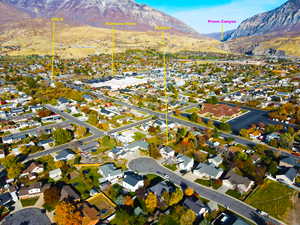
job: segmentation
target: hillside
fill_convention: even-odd
[[[258,14],[252,17],[247,19],[241,23],[235,31],[225,37],[226,40],[231,40],[236,38],[254,36],[264,35],[276,32],[280,33],[285,32],[300,32],[300,0],[290,0],[285,3],[279,7],[273,10],[264,13]]]
[[[64,24],[57,25],[56,40],[56,44],[57,54],[63,57],[85,57],[92,54],[106,53],[110,53],[112,44],[111,37],[111,29],[99,28],[88,26],[72,26]],[[20,46],[20,51],[9,51],[8,55],[26,55],[37,54],[44,55],[51,54],[51,25],[43,19],[36,19],[22,23],[14,23],[11,29],[4,31],[0,36],[0,42],[4,40],[3,46]],[[160,32],[117,31],[116,38],[116,52],[124,51],[127,49],[146,49],[148,48],[161,49],[162,36]],[[167,51],[174,52],[184,50],[196,50],[210,52],[225,52],[219,48],[220,42],[209,38],[196,38],[175,34],[168,34],[168,47]]]

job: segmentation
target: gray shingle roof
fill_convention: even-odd
[[[126,172],[123,181],[131,185],[131,186],[135,186],[138,182],[143,180],[143,177],[135,173],[131,172]]]

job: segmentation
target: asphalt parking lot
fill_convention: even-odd
[[[27,208],[22,210],[21,210],[9,215],[6,217],[5,218],[2,224],[5,225],[51,225],[51,222],[47,215],[41,212],[41,209],[35,208]]]

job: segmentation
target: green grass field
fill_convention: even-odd
[[[262,185],[253,193],[247,198],[245,202],[261,210],[266,212],[275,217],[279,219],[284,219],[284,215],[293,207],[293,203],[292,198],[296,193],[296,191],[284,185],[274,181],[266,180],[263,185]]]
[[[23,199],[22,198],[21,203],[23,207],[31,206],[36,205],[34,204],[38,201],[39,197],[35,197],[33,198]]]

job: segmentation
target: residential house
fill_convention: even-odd
[[[65,110],[66,109],[68,105],[72,103],[71,101],[65,98],[60,98],[57,100],[58,104],[58,108],[62,110]]]
[[[61,179],[62,173],[61,169],[59,168],[49,171],[49,177],[54,180],[57,181]]]
[[[69,149],[65,149],[57,153],[54,157],[54,161],[67,161],[72,159],[75,158],[75,153]]]
[[[5,154],[4,150],[0,150],[0,159],[1,159],[5,158]]]
[[[190,209],[197,215],[195,216],[200,216],[205,215],[209,211],[207,206],[200,200],[192,197],[189,197],[184,199],[183,204],[186,208]]]
[[[300,169],[300,163],[299,159],[298,159],[294,157],[291,157],[287,156],[289,157],[285,157],[281,159],[280,158],[279,166],[286,167],[299,167]]]
[[[194,159],[186,156],[182,154],[178,154],[176,158],[178,165],[180,170],[187,171],[191,171],[192,168],[194,164]]]
[[[122,185],[124,188],[132,192],[134,192],[141,187],[145,186],[144,185],[144,181],[143,177],[135,173],[131,172],[126,172],[124,176],[123,182]]]
[[[164,146],[166,147],[162,147],[160,150],[160,153],[163,158],[173,158],[175,155],[175,151],[171,148],[168,146]]]
[[[294,168],[292,167],[288,169],[284,174],[276,175],[276,179],[283,182],[291,185],[295,183],[295,180],[298,174],[298,171]]]
[[[5,192],[7,193],[0,194],[0,206],[9,206],[12,202],[13,201],[12,197],[9,192]]]
[[[90,102],[94,100],[95,99],[91,96],[87,94],[86,94],[84,95],[83,96],[84,100],[88,102]]]
[[[51,145],[54,144],[54,140],[50,139],[46,140],[43,140],[37,143],[37,146],[42,147],[47,150],[47,149],[51,148]]]
[[[118,115],[114,112],[110,111],[103,108],[100,108],[102,109],[98,112],[102,115],[110,118],[116,115]]]
[[[194,174],[198,176],[202,179],[219,179],[223,173],[223,170],[220,168],[216,168],[214,164],[199,163],[199,164],[193,171]]]
[[[54,114],[56,115],[53,115],[41,118],[41,122],[46,123],[53,122],[61,120],[61,116]]]
[[[151,192],[152,192],[159,198],[161,198],[163,193],[166,192],[171,193],[175,191],[175,190],[174,186],[169,183],[165,182],[167,181],[163,181],[159,183],[157,183],[157,184],[153,186],[148,189],[150,193]]]
[[[102,178],[99,179],[99,183],[104,183],[102,182],[108,181],[112,183],[116,182],[119,178],[123,177],[123,173],[121,169],[117,169],[113,163],[107,163],[109,164],[105,164],[99,167],[98,172],[98,173],[102,175]]]
[[[98,147],[99,147],[99,143],[95,141],[94,142],[90,142],[90,143],[83,145],[81,145],[77,148],[82,152],[93,152],[97,151]]]
[[[138,140],[140,141],[137,141],[127,145],[126,147],[125,145],[125,149],[130,150],[128,151],[134,152],[140,149],[147,150],[149,145],[148,143],[142,140]]]
[[[113,149],[108,152],[108,156],[114,159],[120,158],[124,158],[122,157],[128,153],[124,150],[124,148],[122,147],[114,147]]]
[[[5,144],[9,144],[17,142],[22,140],[26,138],[28,136],[25,134],[13,134],[8,136],[2,137],[2,142]]]
[[[96,208],[91,206],[86,202],[80,204],[80,208],[83,215],[82,225],[94,225],[98,224],[99,221],[101,217],[100,218],[100,214]]]
[[[218,155],[212,158],[210,158],[209,157],[208,162],[214,164],[215,167],[218,167],[221,163],[222,165],[223,159],[221,155]]]
[[[41,189],[42,185],[41,182],[39,182],[37,183],[31,184],[31,185],[27,187],[23,187],[19,189],[18,195],[20,199],[24,199],[33,197],[38,196],[41,194]]]
[[[36,174],[39,174],[43,172],[44,170],[44,169],[43,165],[36,162],[32,162],[21,174],[20,176],[22,177],[26,176],[31,180],[36,179]]]
[[[64,185],[61,190],[60,200],[80,200],[80,196],[78,194],[74,189],[72,186],[68,185]]]
[[[223,184],[226,186],[230,189],[236,189],[242,193],[248,192],[254,184],[254,181],[251,180],[246,177],[241,176],[237,174],[232,170],[230,170],[226,175],[223,180]]]

